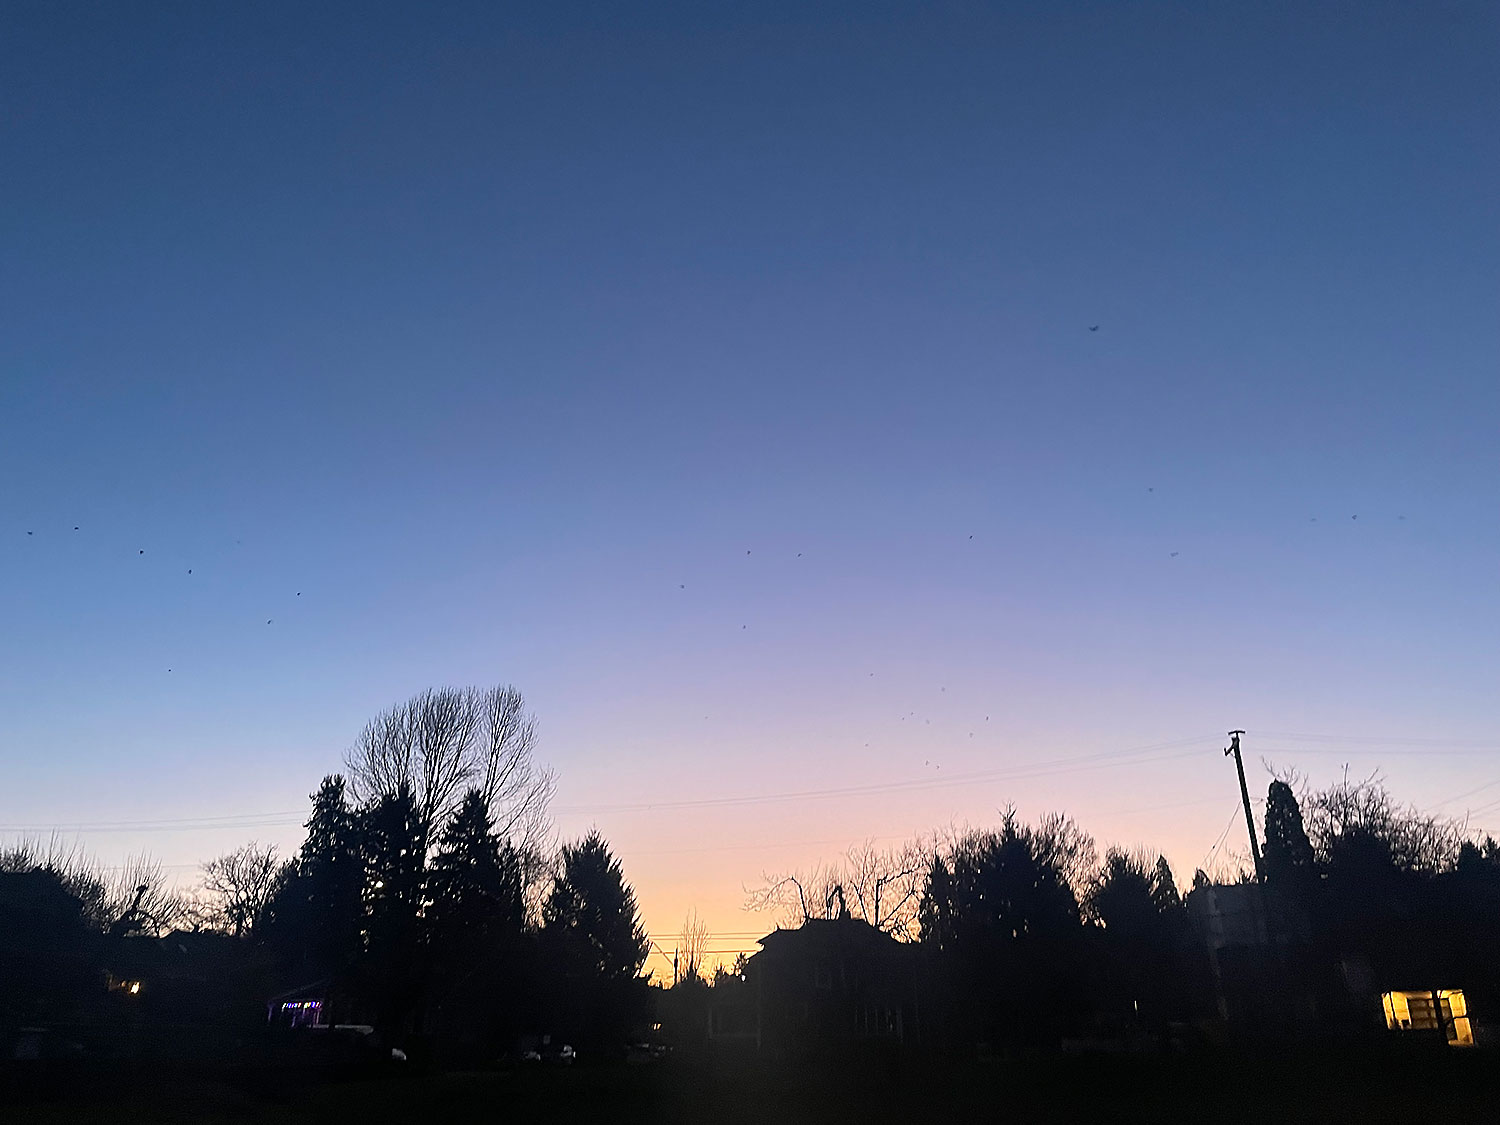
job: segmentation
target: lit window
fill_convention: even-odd
[[[1473,1034],[1465,996],[1462,990],[1442,990],[1431,991],[1396,991],[1385,993],[1382,998],[1387,1025],[1390,1030],[1417,1031],[1436,1031],[1441,1027],[1448,1043],[1457,1046],[1473,1045]]]

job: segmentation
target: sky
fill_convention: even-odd
[[[1181,878],[1245,850],[1224,732],[1242,727],[1252,791],[1289,767],[1317,784],[1378,770],[1401,799],[1500,829],[1500,648],[1500,207],[1498,9],[1483,3],[389,4],[11,3],[0,20],[0,837],[58,831],[110,864],[145,848],[176,874],[252,838],[295,851],[309,795],[374,714],[431,685],[515,683],[539,720],[538,756],[556,769],[559,837],[598,827],[620,855],[660,945],[696,910],[724,950],[747,948],[775,919],[743,911],[746,886],[868,840],[1065,809],[1100,841],[1163,850]]]

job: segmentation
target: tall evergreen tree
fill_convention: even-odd
[[[1314,855],[1296,796],[1288,784],[1280,780],[1273,780],[1269,785],[1265,815],[1265,842],[1263,857],[1267,880],[1273,886],[1279,884],[1294,892],[1304,889],[1314,874]]]
[[[919,910],[919,939],[940,953],[952,950],[958,939],[960,904],[955,893],[949,863],[941,856],[933,856]]]
[[[1189,922],[1169,866],[1160,855],[1153,865],[1147,858],[1111,849],[1089,902],[1091,912],[1103,928],[1098,944],[1102,955],[1095,965],[1101,987],[1096,997],[1104,1011],[1160,1033],[1170,1020],[1186,1018],[1187,992],[1183,974],[1190,970],[1187,961]]]
[[[267,940],[282,953],[286,970],[305,979],[326,975],[340,975],[352,965],[360,950],[363,925],[362,860],[356,816],[346,803],[344,779],[338,775],[326,776],[312,798],[312,812],[306,824],[307,835],[298,856],[285,871],[268,911]]]
[[[525,911],[520,860],[508,841],[502,842],[494,834],[486,800],[478,790],[469,791],[448,827],[444,831],[429,869],[426,918],[434,946],[479,947],[520,934],[525,924]]]
[[[580,843],[562,847],[562,869],[543,907],[543,925],[548,934],[564,942],[574,964],[604,980],[626,980],[636,978],[649,953],[649,943],[640,921],[634,891],[624,879],[623,868],[596,831],[591,831]]]
[[[425,979],[421,919],[424,885],[422,825],[412,796],[404,789],[379,799],[359,813],[359,835],[363,865],[364,937],[360,969],[361,987],[381,1026],[396,1035],[412,1029],[419,1006]]]
[[[579,1041],[602,1047],[617,1045],[644,1012],[650,993],[639,974],[649,952],[649,943],[640,921],[634,891],[624,879],[623,870],[597,832],[591,832],[581,842],[562,848],[561,869],[543,906],[542,944],[553,974],[552,1012],[557,1029]]]
[[[1164,856],[1158,856],[1153,878],[1152,896],[1158,910],[1165,915],[1182,907],[1182,900],[1177,888],[1173,874]]]
[[[1146,939],[1153,935],[1159,913],[1155,899],[1152,875],[1138,859],[1123,851],[1112,848],[1107,854],[1099,880],[1089,896],[1090,911],[1110,932],[1134,940]]]
[[[968,1025],[967,1033],[976,1037],[1043,1040],[1060,1035],[1061,1025],[1075,1009],[1081,978],[1082,930],[1079,904],[1063,867],[1070,849],[1058,845],[1075,828],[1061,819],[1034,829],[1022,824],[1008,811],[998,832],[970,834],[933,863],[920,911],[922,939],[942,952],[947,993],[957,1018]]]
[[[521,862],[511,844],[495,835],[484,794],[474,789],[467,794],[440,838],[428,871],[424,917],[431,968],[427,1027],[449,1053],[480,1059],[492,1051],[528,1017],[534,988],[526,973],[525,908]]]

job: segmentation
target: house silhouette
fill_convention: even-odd
[[[757,941],[761,949],[746,960],[744,988],[726,990],[712,1009],[710,1035],[714,1040],[752,1042],[765,1054],[792,1056],[845,1051],[863,1046],[899,1046],[920,1040],[922,955],[916,946],[899,941],[862,920],[844,914],[832,919],[807,919],[799,928],[778,928]]]

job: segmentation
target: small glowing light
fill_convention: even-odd
[[[132,981],[128,987],[128,991],[133,995],[138,994],[140,990],[140,982],[136,981]]]

